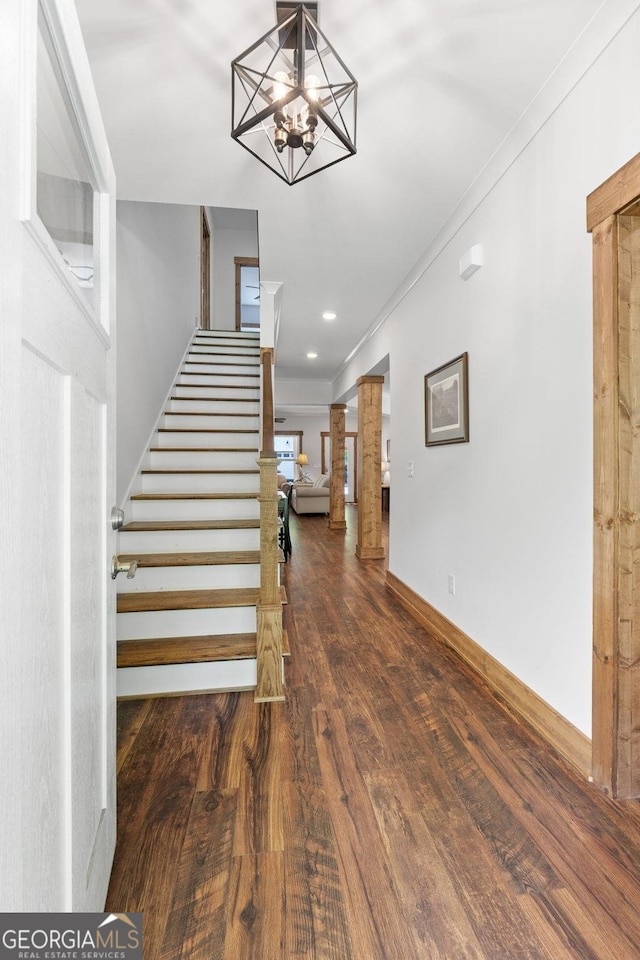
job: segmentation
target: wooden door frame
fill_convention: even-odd
[[[640,303],[640,153],[588,196],[587,203],[587,228],[593,239],[594,385],[594,529],[592,779],[607,793],[618,799],[640,796],[640,763],[633,761],[640,747],[640,616],[634,613],[634,596],[640,596],[640,575],[632,562],[640,544],[640,439],[635,428],[640,390],[640,326],[637,321]]]
[[[354,442],[354,461],[353,465],[354,479],[354,499],[352,502],[358,504],[358,490],[357,486],[358,474],[358,433],[351,431],[345,431],[345,445],[347,438],[353,438]],[[321,431],[321,472],[323,475],[328,472],[327,461],[324,444],[325,438],[330,439],[331,435],[329,431]]]
[[[241,331],[241,270],[243,266],[259,267],[259,258],[253,257],[234,257],[235,273],[235,327],[236,331]]]
[[[200,247],[201,265],[201,314],[200,325],[202,329],[207,330],[211,328],[210,291],[210,230],[205,206],[201,206],[201,243]]]

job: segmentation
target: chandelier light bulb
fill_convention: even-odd
[[[274,100],[281,100],[286,95],[290,88],[290,77],[283,71],[278,71],[275,75],[274,79],[275,81],[273,90]]]
[[[319,90],[320,82],[317,76],[311,75],[305,79],[305,88],[310,100],[315,101],[319,100]]]

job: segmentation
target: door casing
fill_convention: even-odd
[[[640,435],[637,429],[640,409],[640,153],[587,197],[587,227],[593,238],[594,385],[594,527],[592,775],[595,782],[609,795],[620,799],[640,796],[640,576],[636,560],[640,547]]]

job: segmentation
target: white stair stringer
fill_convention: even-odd
[[[143,697],[195,692],[255,689],[257,674],[255,652],[256,604],[260,579],[259,556],[259,457],[260,363],[259,337],[252,333],[197,331],[158,425],[132,496],[125,506],[126,523],[119,535],[118,553],[122,560],[139,559],[135,578],[118,577],[119,612],[117,618],[118,659],[117,690],[119,697]],[[174,608],[162,608],[173,599],[172,592],[183,592],[188,599]],[[237,592],[251,592],[250,603],[238,599]]]

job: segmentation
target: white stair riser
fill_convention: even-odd
[[[205,448],[230,447],[244,447],[254,449],[259,448],[259,433],[254,431],[247,433],[228,433],[208,430],[200,432],[158,431],[154,437],[153,445],[161,447],[201,447]]]
[[[123,698],[141,697],[174,693],[201,691],[211,692],[233,690],[253,690],[257,683],[256,659],[243,660],[130,668],[121,668],[117,670],[117,696]]]
[[[202,341],[198,339],[192,345],[190,353],[201,351],[223,352],[229,354],[259,359],[260,353],[260,347],[254,343],[245,341],[231,342],[233,341],[221,342],[216,342]]]
[[[202,470],[231,469],[238,470],[255,468],[259,453],[256,449],[239,452],[231,452],[223,450],[211,451],[201,450],[155,450],[150,453],[149,468],[154,469],[181,469],[186,470],[195,469]]]
[[[246,331],[238,331],[232,336],[230,332],[220,331],[215,332],[203,332],[199,333],[194,337],[193,344],[200,344],[221,346],[222,345],[236,346],[241,345],[243,349],[247,347],[256,349],[260,349],[260,336]]]
[[[242,374],[249,375],[259,373],[260,367],[259,362],[248,362],[246,357],[238,359],[222,357],[218,359],[211,354],[192,354],[186,361],[183,367],[183,372],[229,375]]]
[[[237,373],[254,374],[260,374],[261,366],[259,358],[251,355],[242,355],[234,356],[204,350],[200,352],[193,352],[186,358],[184,369],[196,372],[203,370],[210,372],[225,374]]]
[[[249,400],[259,403],[259,390],[258,386],[230,388],[226,386],[215,385],[201,386],[186,385],[179,383],[174,386],[173,396],[178,399],[182,397],[190,399],[215,400]],[[232,404],[228,403],[224,409],[228,409]],[[242,406],[250,406],[246,404]]]
[[[117,639],[143,639],[168,638],[182,636],[201,636],[223,634],[250,633],[256,631],[256,607],[233,607],[227,608],[192,610],[166,610],[118,614],[116,627]]]
[[[231,414],[224,414],[208,415],[204,413],[185,413],[168,413],[164,415],[161,426],[167,429],[240,430],[252,430],[259,434],[260,426],[258,415],[250,416],[239,416]]]
[[[134,593],[170,590],[206,590],[252,588],[260,586],[260,565],[256,564],[224,564],[170,567],[139,567],[134,578],[130,580],[119,575],[117,583],[119,593]]]
[[[138,552],[149,553],[185,551],[185,552],[223,550],[258,550],[260,545],[259,528],[248,528],[250,529],[207,530],[119,531],[119,552],[134,555]]]
[[[236,402],[227,400],[204,398],[198,399],[174,398],[169,401],[168,411],[179,412],[187,412],[195,414],[214,414],[232,417],[236,414],[251,414],[259,419],[259,402],[256,400]]]
[[[221,387],[248,387],[259,389],[259,378],[253,375],[245,375],[235,376],[231,373],[224,374],[208,375],[200,370],[187,373],[180,373],[177,384],[181,386],[187,385],[206,386],[215,385]]]
[[[126,511],[127,520],[140,521],[196,520],[223,519],[229,517],[240,519],[259,519],[260,505],[256,499],[225,499],[223,500],[170,500],[130,501]]]
[[[254,469],[252,473],[246,474],[225,473],[221,474],[142,474],[142,493],[196,492],[200,493],[231,492],[254,492],[259,485],[259,473]]]

